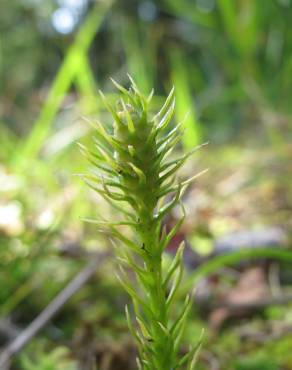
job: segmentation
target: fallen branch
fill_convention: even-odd
[[[73,279],[48,305],[31,323],[28,327],[21,332],[0,354],[0,369],[3,370],[8,369],[12,357],[22,349],[32,338],[36,336],[41,329],[43,329],[52,318],[64,305],[94,274],[97,267],[103,263],[107,256],[106,254],[103,254],[87,263],[87,264]]]

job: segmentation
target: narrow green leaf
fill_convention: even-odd
[[[169,268],[166,276],[163,282],[163,286],[165,290],[166,289],[170,280],[177,269],[182,262],[182,258],[185,246],[184,244],[186,243],[182,242],[181,242],[174,258]]]

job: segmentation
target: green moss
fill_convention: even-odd
[[[121,93],[116,109],[112,108],[101,92],[102,99],[114,119],[114,129],[112,134],[106,131],[100,122],[95,127],[95,151],[91,152],[82,146],[81,148],[95,167],[93,174],[84,176],[88,185],[119,209],[124,218],[119,224],[108,221],[91,221],[107,228],[119,243],[117,250],[122,264],[132,269],[136,276],[136,283],[132,282],[122,267],[119,278],[123,286],[132,298],[136,322],[140,330],[134,328],[127,308],[127,316],[130,329],[137,342],[140,354],[138,364],[140,369],[149,370],[160,370],[181,369],[184,365],[189,369],[194,369],[196,354],[201,341],[182,359],[179,355],[180,345],[190,306],[190,299],[187,297],[175,322],[173,322],[171,312],[181,280],[183,271],[182,253],[184,252],[182,244],[167,272],[162,270],[162,258],[164,250],[182,223],[184,216],[167,235],[162,229],[163,218],[179,203],[185,188],[193,178],[186,181],[176,182],[175,175],[177,171],[194,151],[175,160],[167,161],[167,157],[181,139],[182,131],[178,124],[171,131],[168,127],[173,115],[175,104],[174,90],[173,88],[160,111],[152,118],[149,107],[152,96],[144,97],[138,89],[135,83],[131,78],[131,88],[127,90],[115,82],[114,83]],[[123,225],[131,228],[134,236],[131,240],[118,228]],[[120,244],[126,247],[121,249]]]

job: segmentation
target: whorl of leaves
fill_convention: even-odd
[[[140,356],[137,360],[139,369],[154,370],[193,369],[200,342],[184,356],[180,358],[179,353],[180,345],[190,306],[190,300],[188,296],[174,322],[170,315],[183,274],[183,243],[179,248],[167,272],[162,270],[162,256],[163,252],[183,222],[184,212],[182,217],[168,234],[162,227],[163,218],[179,203],[186,186],[201,174],[196,175],[185,181],[177,181],[175,176],[178,170],[199,147],[175,160],[167,160],[167,158],[181,138],[183,132],[180,123],[170,129],[169,125],[174,113],[175,105],[174,88],[170,93],[160,111],[154,116],[150,115],[149,105],[154,91],[147,97],[142,95],[134,81],[130,78],[131,86],[128,90],[113,81],[121,96],[115,109],[101,92],[101,98],[114,119],[114,126],[111,134],[100,122],[94,122],[95,136],[95,147],[93,151],[81,146],[82,151],[94,167],[92,173],[84,176],[85,182],[123,214],[124,218],[119,222],[87,220],[99,225],[100,229],[107,230],[124,247],[118,248],[121,271],[118,276],[121,283],[133,300],[136,324],[132,323],[127,307],[126,314],[130,330],[137,342]],[[124,270],[123,265],[133,270],[138,280],[133,283]],[[120,229],[124,224],[133,230],[134,238],[128,238]]]

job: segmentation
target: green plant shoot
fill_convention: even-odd
[[[101,93],[104,104],[113,117],[114,125],[112,133],[108,132],[103,124],[95,122],[95,147],[93,151],[81,146],[82,151],[94,166],[93,173],[84,176],[86,183],[115,207],[123,216],[122,222],[100,221],[88,220],[99,225],[99,228],[108,230],[118,243],[117,248],[120,265],[119,281],[132,299],[136,322],[132,321],[127,307],[126,312],[129,328],[137,343],[139,354],[137,361],[139,370],[157,370],[194,369],[196,359],[201,340],[185,355],[180,355],[180,347],[191,301],[188,295],[180,313],[173,319],[172,309],[176,303],[176,294],[180,286],[183,273],[183,242],[179,247],[175,256],[167,271],[162,270],[162,257],[165,249],[183,222],[184,214],[181,197],[188,184],[200,175],[198,174],[184,181],[177,181],[175,176],[178,170],[199,147],[194,148],[191,152],[173,160],[167,158],[181,139],[183,132],[179,123],[170,129],[170,123],[174,113],[175,105],[174,89],[172,89],[164,104],[158,113],[152,116],[149,107],[153,93],[153,90],[147,98],[140,92],[134,81],[130,78],[131,86],[128,90],[113,81],[121,95],[116,107],[112,106],[105,96]],[[176,205],[181,205],[182,217],[168,234],[162,226],[164,218]],[[136,282],[128,277],[126,270],[135,272]],[[131,228],[133,237],[127,235],[120,227]]]

